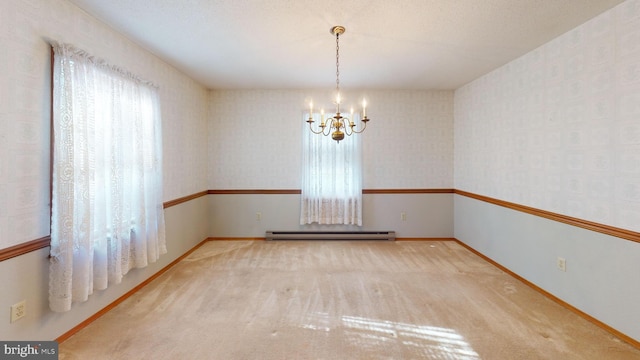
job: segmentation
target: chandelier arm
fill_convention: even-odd
[[[319,127],[320,130],[317,131],[313,129],[313,123],[315,123],[315,120],[313,120],[313,116],[312,114],[309,118],[309,120],[305,121],[309,124],[309,128],[312,133],[317,134],[324,134],[324,128],[320,126]]]
[[[351,125],[352,122],[350,118],[346,118],[345,116],[344,121],[344,126],[345,130],[344,132],[347,136],[351,136],[354,132],[355,133],[353,128]]]
[[[323,130],[317,131],[316,131],[312,128],[312,124],[310,122],[309,127],[310,131],[311,131],[315,134],[323,134]]]
[[[325,124],[326,124],[325,128],[322,129],[322,133],[324,136],[328,136],[331,134],[331,130],[333,125],[334,120],[333,118],[329,118]],[[325,134],[325,130],[326,128],[326,132]]]
[[[366,130],[367,122],[365,121],[361,121],[365,124],[364,125],[362,129],[358,131],[359,130],[352,129],[353,133],[359,134],[363,132],[364,132],[365,128]]]

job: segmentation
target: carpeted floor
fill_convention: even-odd
[[[543,359],[640,359],[640,351],[543,296],[454,242],[318,241],[212,241],[206,243],[163,275],[60,345],[60,359],[408,359],[486,359],[490,360]]]

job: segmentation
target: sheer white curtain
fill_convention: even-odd
[[[362,160],[360,135],[347,136],[338,143],[329,136],[318,135],[311,132],[306,122],[304,122],[303,139],[303,146],[300,224],[309,224],[313,223],[326,224],[345,224],[362,226]],[[315,125],[320,123],[320,114],[314,114]],[[358,115],[354,114],[354,123],[360,122]],[[309,116],[305,113],[304,120]]]
[[[60,312],[70,310],[72,302],[87,300],[94,290],[104,289],[110,284],[118,283],[131,268],[144,267],[150,262],[155,262],[166,250],[162,196],[162,145],[159,97],[155,86],[69,45],[54,44],[53,93],[53,151],[51,251],[49,297],[51,310]]]

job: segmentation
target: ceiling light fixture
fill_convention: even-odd
[[[359,130],[355,129],[356,125],[353,121],[353,108],[351,108],[351,118],[341,117],[340,108],[341,100],[339,76],[339,36],[344,33],[346,29],[342,26],[335,26],[330,29],[330,33],[336,37],[336,99],[335,97],[336,112],[334,116],[329,118],[325,122],[324,115],[324,109],[321,109],[321,122],[318,129],[314,130],[313,125],[314,121],[313,116],[313,102],[309,102],[309,117],[307,122],[311,131],[316,134],[321,134],[325,136],[331,135],[332,139],[338,142],[344,139],[345,134],[349,136],[355,133],[362,133],[366,128],[367,123],[369,120],[366,115],[366,98],[362,102],[362,117],[363,127]]]

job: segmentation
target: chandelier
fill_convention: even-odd
[[[366,128],[367,123],[369,120],[366,115],[366,100],[362,100],[362,118],[361,120],[363,124],[361,129],[356,129],[356,125],[353,121],[353,108],[351,108],[351,118],[343,117],[340,112],[341,98],[340,92],[339,69],[339,36],[344,33],[346,29],[342,26],[335,26],[330,29],[330,33],[336,37],[336,97],[335,99],[336,111],[334,116],[329,118],[325,122],[324,113],[324,109],[321,109],[321,124],[314,130],[313,107],[313,102],[309,102],[309,117],[307,122],[311,131],[315,134],[321,134],[325,136],[331,135],[332,139],[338,142],[344,139],[345,135],[350,136],[355,133],[362,133]]]

